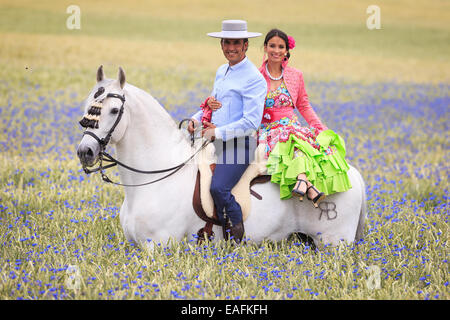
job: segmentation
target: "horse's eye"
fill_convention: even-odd
[[[114,108],[111,110],[111,114],[115,114],[114,115],[118,113],[119,111],[119,109],[118,108]]]

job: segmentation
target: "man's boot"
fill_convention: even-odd
[[[226,217],[226,221],[224,225],[223,226],[223,235],[225,240],[227,241],[231,238],[236,244],[240,244],[243,238],[245,230],[244,229],[243,221],[242,221],[235,225],[234,226],[228,217]]]

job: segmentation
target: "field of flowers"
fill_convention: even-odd
[[[301,298],[378,299],[448,299],[448,196],[448,107],[450,100],[447,85],[423,85],[387,83],[367,85],[313,82],[310,89],[317,111],[327,123],[346,138],[349,161],[361,171],[366,181],[369,208],[365,239],[357,243],[316,252],[294,238],[278,244],[268,243],[247,245],[233,250],[223,244],[199,246],[188,240],[169,247],[158,247],[151,255],[124,240],[118,217],[122,196],[121,188],[103,184],[98,176],[86,176],[77,161],[74,149],[81,137],[81,131],[77,124],[81,109],[79,96],[74,92],[57,91],[50,95],[38,86],[10,94],[7,105],[1,105],[1,221],[0,291],[2,299],[62,299],[133,298],[156,299],[186,298],[229,299],[297,299]],[[380,270],[379,288],[369,287],[373,265]],[[177,108],[170,110],[175,118],[194,111],[195,105]],[[72,271],[78,272],[79,286],[75,290],[71,281]],[[193,91],[184,94],[191,97],[192,101],[200,101],[202,96]],[[353,98],[338,97],[342,94]]]
[[[389,70],[396,60],[380,66],[371,79],[363,70],[352,69],[352,77],[329,78],[338,65],[326,75],[314,76],[319,66],[305,72],[307,90],[313,107],[327,126],[342,135],[346,141],[348,161],[362,173],[367,186],[368,212],[364,240],[317,251],[294,236],[279,243],[266,242],[233,248],[224,243],[197,245],[190,238],[170,246],[157,245],[153,253],[126,241],[119,222],[119,212],[123,197],[122,188],[104,184],[98,175],[86,175],[78,162],[75,151],[83,130],[78,124],[83,112],[83,102],[93,84],[95,71],[102,58],[89,60],[90,51],[80,51],[80,67],[69,64],[76,59],[64,39],[55,47],[44,45],[39,49],[55,58],[43,68],[38,50],[32,51],[27,42],[12,40],[24,38],[51,43],[55,32],[50,26],[31,35],[25,22],[22,30],[10,30],[0,23],[0,30],[8,46],[0,46],[0,52],[8,54],[6,61],[1,61],[0,99],[0,299],[287,299],[449,299],[449,155],[450,83],[437,68],[427,73],[421,68],[417,82]],[[158,61],[143,65],[130,64],[127,81],[151,92],[177,121],[193,113],[209,92],[216,62],[220,54],[219,47],[204,46],[216,56],[196,72],[179,65],[161,68]],[[115,73],[122,60],[130,61],[129,52],[120,57],[108,56],[107,75]],[[426,64],[428,55],[442,59],[437,50],[415,57]],[[248,54],[257,65],[260,50],[253,47]],[[180,61],[191,53],[182,52],[177,57]],[[314,51],[305,51],[305,60],[314,55]],[[101,43],[117,47],[114,39]],[[378,78],[383,72],[389,75],[384,82]],[[12,4],[7,8],[12,16],[16,9]],[[87,38],[80,34],[79,41],[86,44]],[[39,15],[49,8],[36,8]],[[363,65],[367,61],[358,57],[357,63]],[[448,53],[448,44],[442,51]],[[438,81],[431,81],[438,74]]]

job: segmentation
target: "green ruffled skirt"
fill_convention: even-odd
[[[292,197],[291,193],[297,181],[297,176],[301,173],[305,173],[309,181],[318,189],[327,195],[348,190],[352,187],[347,174],[349,167],[345,159],[346,152],[344,140],[332,130],[325,130],[317,135],[316,141],[320,146],[320,150],[313,147],[307,142],[291,134],[286,142],[278,141],[268,156],[268,160],[267,164],[268,172],[271,176],[271,181],[280,185],[280,199],[288,199]],[[303,152],[297,152],[294,158],[295,148]]]

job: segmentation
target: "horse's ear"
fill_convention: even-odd
[[[103,66],[101,64],[97,71],[97,82],[98,82],[102,81],[105,77],[103,70]]]
[[[120,67],[119,66],[118,79],[121,89],[122,87],[122,90],[124,86],[126,81],[125,74],[124,70]]]

